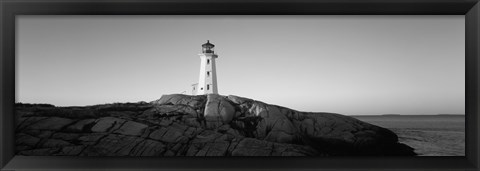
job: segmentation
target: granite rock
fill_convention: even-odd
[[[40,106],[27,104],[18,105],[16,109],[19,113],[16,131],[16,148],[17,155],[68,156],[317,156],[384,155],[403,155],[408,156],[415,155],[412,148],[398,142],[398,136],[390,130],[364,122],[351,117],[333,113],[322,113],[302,112],[242,97],[230,95],[224,96],[214,94],[193,96],[179,94],[163,95],[160,99],[147,103],[120,103],[79,107],[55,107],[51,105],[44,105]]]

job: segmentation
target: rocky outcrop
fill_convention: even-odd
[[[332,113],[313,113],[301,112],[237,96],[223,96],[214,94],[194,96],[175,94],[163,96],[159,99],[150,103],[122,103],[80,107],[55,107],[51,105],[45,105],[17,104],[17,116],[19,117],[16,130],[17,155],[100,156],[330,156],[353,155],[415,155],[412,148],[398,142],[397,136],[390,130],[366,123],[351,117]]]

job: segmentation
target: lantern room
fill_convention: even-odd
[[[203,44],[202,47],[202,53],[214,53],[214,44],[212,44],[208,41],[210,40],[207,40],[207,43]]]

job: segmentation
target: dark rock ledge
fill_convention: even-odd
[[[136,103],[120,103],[80,107],[55,107],[51,105],[17,104],[16,150],[18,155],[91,156],[331,156],[382,155],[415,155],[412,148],[398,142],[397,135],[390,130],[363,122],[351,117],[332,113],[317,113],[301,112],[290,109],[236,96],[207,95],[193,96],[174,94],[162,96],[159,100],[148,103],[144,102]]]

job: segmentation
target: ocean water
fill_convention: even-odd
[[[382,127],[389,129],[397,134],[400,142],[410,146],[415,149],[415,152],[420,156],[465,156],[465,115],[381,115],[375,116],[351,116],[360,120]]]

